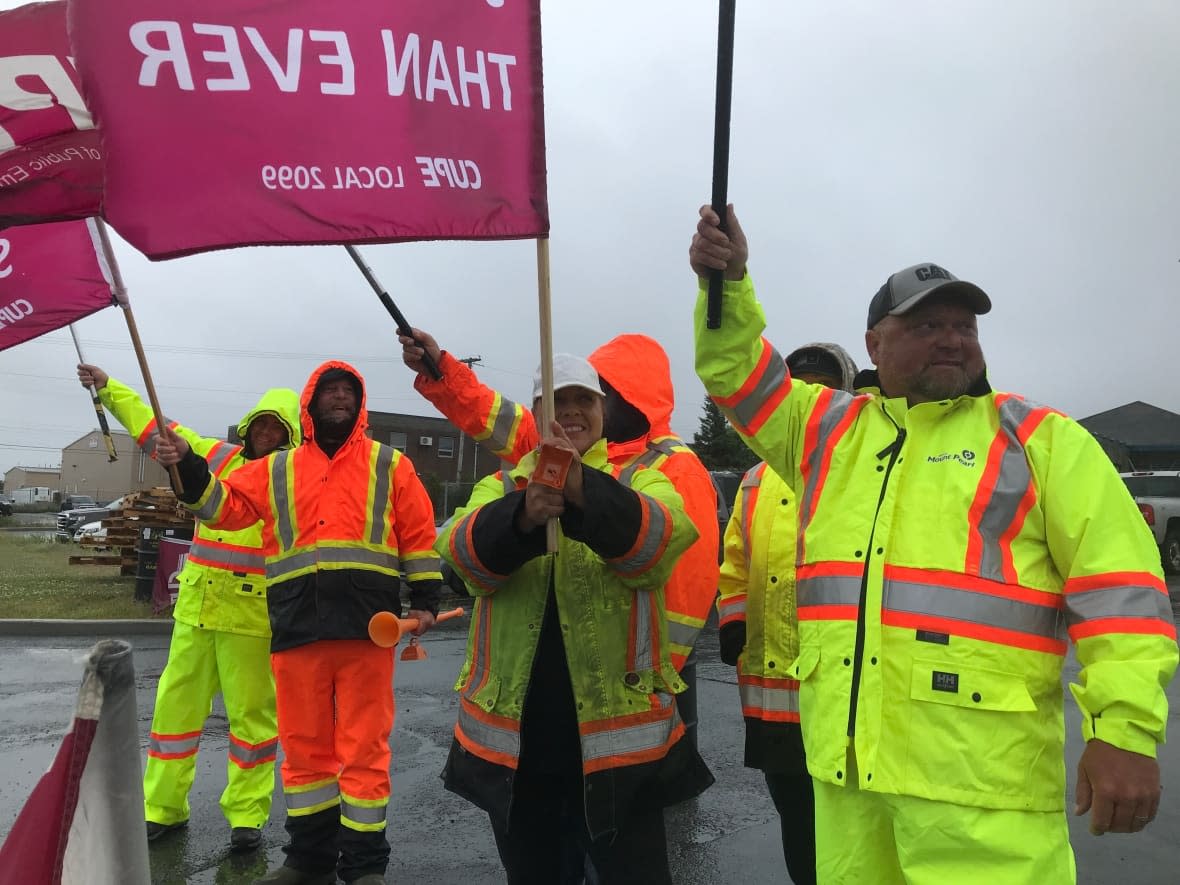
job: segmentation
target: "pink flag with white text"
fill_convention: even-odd
[[[405,0],[395,3],[352,3],[335,0],[289,0],[283,3],[223,0],[70,0],[70,32],[89,105],[100,128],[108,159],[103,214],[125,239],[154,259],[238,245],[382,242],[433,239],[504,239],[547,235],[539,0]]]
[[[30,4],[0,13],[0,227],[88,217],[100,213],[103,169],[99,137],[82,98],[66,30],[66,1]]]
[[[95,219],[20,226],[0,230],[0,351],[58,329],[115,303],[113,277],[102,250]]]

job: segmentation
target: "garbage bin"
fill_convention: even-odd
[[[137,562],[134,600],[142,602],[152,601],[157,571],[159,549],[162,539],[182,539],[191,541],[193,530],[191,526],[177,526],[149,525],[141,528],[136,546]]]
[[[161,614],[176,603],[179,590],[178,575],[184,566],[192,541],[184,538],[165,537],[160,540],[157,557],[157,564],[152,592],[153,615]]]

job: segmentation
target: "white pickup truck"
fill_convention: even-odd
[[[1173,575],[1180,574],[1180,470],[1164,471],[1139,471],[1120,474],[1149,526],[1161,551],[1162,562],[1165,572]]]

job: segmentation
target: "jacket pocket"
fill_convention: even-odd
[[[461,696],[466,700],[484,712],[489,712],[493,711],[499,696],[501,687],[501,679],[493,673],[487,673],[485,677],[470,685],[464,687],[461,692]]]
[[[907,791],[930,798],[979,804],[983,795],[994,797],[981,804],[1021,807],[1042,797],[1029,795],[1030,783],[1042,783],[1048,762],[1060,764],[1061,748],[1052,749],[1054,735],[1059,733],[1050,710],[1039,710],[1022,676],[984,668],[965,667],[958,663],[919,660],[912,663],[909,699],[901,719],[909,733],[905,778]]]

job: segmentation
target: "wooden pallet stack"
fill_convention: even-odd
[[[170,529],[191,531],[194,523],[194,515],[180,504],[170,487],[154,487],[147,490],[132,492],[124,496],[122,506],[100,522],[106,530],[106,538],[82,538],[82,547],[111,548],[111,552],[71,556],[68,561],[73,564],[120,565],[120,575],[136,576],[139,555],[136,548],[143,543],[145,529],[154,530],[157,537]]]

